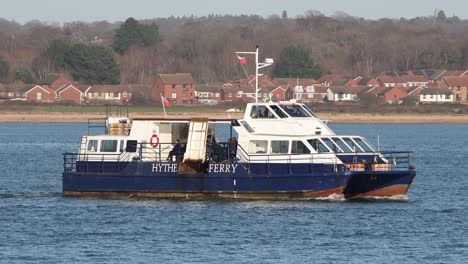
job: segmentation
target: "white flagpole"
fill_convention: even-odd
[[[161,98],[161,102],[163,107],[165,118],[167,118],[167,116],[165,106],[165,101],[162,95],[162,93],[160,93]]]

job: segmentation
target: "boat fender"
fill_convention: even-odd
[[[159,138],[157,134],[153,134],[150,139],[150,144],[152,148],[157,148],[159,144]]]

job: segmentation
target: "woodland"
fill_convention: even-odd
[[[360,75],[364,77],[374,77],[383,71],[401,71],[419,69],[468,69],[468,20],[463,20],[455,16],[449,17],[442,11],[435,11],[433,15],[421,17],[393,19],[385,18],[374,20],[355,17],[342,12],[327,17],[318,11],[308,10],[304,15],[290,18],[285,10],[282,14],[263,17],[256,15],[220,15],[158,18],[146,20],[136,20],[130,17],[125,21],[112,23],[107,21],[54,23],[34,20],[24,24],[0,18],[0,83],[11,85],[17,82],[28,83],[39,83],[52,74],[64,73],[82,84],[153,83],[158,73],[190,72],[198,83],[215,83],[232,81],[245,77],[235,51],[253,51],[256,45],[260,46],[262,59],[267,57],[275,59],[275,65],[266,70],[266,74],[276,77],[304,77],[316,78],[329,73],[350,77]],[[253,57],[247,57],[247,71],[252,70]]]

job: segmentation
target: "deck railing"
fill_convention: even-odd
[[[333,171],[346,170],[339,156],[343,155],[347,156],[348,160],[353,160],[348,164],[358,164],[362,165],[363,170],[373,170],[372,165],[380,163],[389,164],[389,170],[414,170],[411,156],[413,152],[405,151],[388,151],[368,153],[337,153],[338,157],[333,153],[287,154],[250,154],[243,148],[239,145],[234,149],[230,149],[230,143],[223,142],[210,145],[207,154],[207,160],[214,162],[232,162],[239,163],[246,168],[247,171],[252,171],[252,165],[257,167],[261,164],[265,165],[268,172],[271,168],[271,164],[282,165],[280,164],[288,165],[288,171],[292,171],[291,165],[299,163],[304,164],[310,164],[311,168],[315,164],[323,164],[332,165]],[[159,143],[156,148],[152,147],[149,143],[139,143],[134,152],[130,152],[126,149],[119,153],[88,153],[84,154],[74,153],[64,153],[64,172],[76,171],[76,166],[78,161],[82,161],[85,167],[79,168],[83,171],[88,171],[88,162],[100,162],[102,171],[120,172],[131,162],[179,162],[183,159],[184,149],[182,148],[180,152],[171,153],[175,143]],[[110,164],[112,161],[115,166],[112,168],[106,167],[106,163]],[[368,161],[362,160],[365,156]]]

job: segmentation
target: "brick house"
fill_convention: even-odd
[[[122,104],[126,103],[131,100],[133,93],[133,89],[131,85],[94,85],[85,90],[85,98],[88,103],[101,103]],[[82,89],[78,89],[82,91]]]
[[[388,88],[382,92],[381,96],[384,102],[390,104],[392,104],[399,103],[401,100],[402,99],[408,95],[407,91],[404,88],[400,87],[390,87],[392,88]]]
[[[31,85],[19,90],[18,93],[18,97],[21,97],[26,99],[26,101],[33,102],[46,103],[50,103],[54,102],[55,98],[55,92],[51,89],[46,86],[35,85]]]
[[[70,85],[65,85],[59,88],[55,91],[56,96],[56,100],[60,102],[67,102],[77,104],[82,104],[85,99],[85,95],[87,91],[92,87],[87,85],[82,85],[68,84]]]
[[[78,84],[74,82],[62,74],[54,74],[49,76],[38,84],[42,85],[46,85],[51,89],[55,91],[56,91],[60,88],[70,85],[76,85]]]
[[[160,74],[154,84],[152,90],[152,100],[160,102],[161,100],[161,94],[168,100],[173,104],[193,104],[195,101],[195,95],[196,85],[190,73],[177,73],[175,74]]]
[[[284,101],[285,99],[286,88],[285,90],[282,86],[278,86],[278,87],[272,89],[269,93],[273,101]]]
[[[454,98],[454,102],[463,103],[468,103],[468,76],[463,76],[461,77],[446,77],[441,80],[438,87],[441,88],[446,88],[452,91],[453,93]]]

